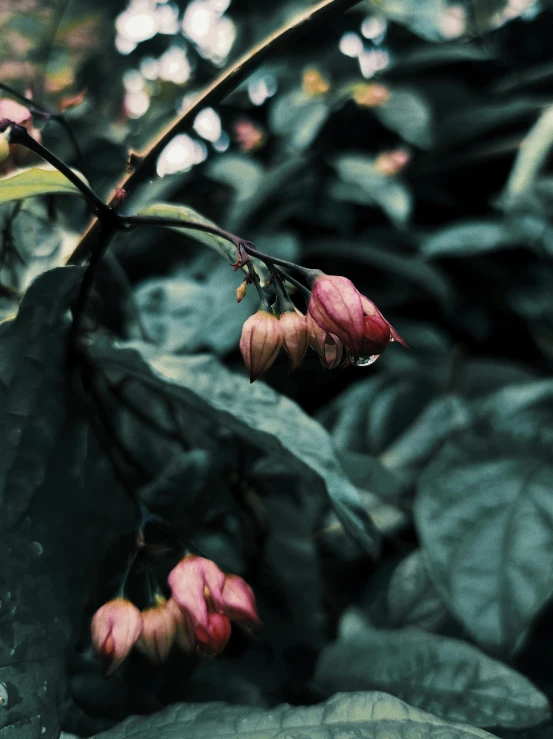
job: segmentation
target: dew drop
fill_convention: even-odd
[[[366,367],[372,364],[378,359],[380,355],[360,356],[356,361],[353,355],[349,355],[349,359],[352,364],[357,367]]]
[[[33,541],[31,547],[32,545],[32,550],[34,555],[38,556],[41,556],[43,552],[43,548],[39,541]]]
[[[7,686],[5,682],[1,682],[0,685],[0,706],[3,707],[7,707],[8,705],[8,695]]]

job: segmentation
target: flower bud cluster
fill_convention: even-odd
[[[351,281],[344,277],[320,273],[314,280],[306,316],[295,309],[284,312],[278,317],[267,308],[259,310],[244,323],[240,344],[240,349],[252,382],[272,365],[282,347],[288,353],[290,369],[294,370],[302,363],[309,345],[317,354],[323,366],[328,369],[351,363],[370,364],[378,358],[391,341],[397,341],[407,347],[403,340],[371,300],[360,293]]]
[[[122,597],[114,599],[103,605],[94,615],[91,626],[92,642],[106,664],[106,676],[111,675],[124,660],[135,646],[154,662],[159,664],[166,661],[175,643],[188,653],[212,656],[221,652],[228,642],[231,632],[231,621],[239,623],[249,629],[260,625],[253,592],[247,583],[238,576],[224,573],[209,559],[189,554],[180,561],[169,574],[168,583],[172,594],[168,600],[157,594],[153,606],[141,611],[130,601]]]

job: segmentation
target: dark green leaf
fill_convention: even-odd
[[[384,690],[424,710],[429,709],[446,720],[467,722],[481,726],[527,727],[548,719],[549,707],[546,697],[523,676],[467,643],[414,629],[388,630],[375,629],[360,612],[353,610],[343,615],[338,640],[323,649],[314,679],[326,689],[334,691],[353,690]]]
[[[412,626],[432,631],[439,627],[447,615],[447,610],[442,598],[437,591],[430,577],[420,549],[407,556],[395,569],[388,585],[387,601],[390,618],[394,626]]]
[[[106,370],[120,373],[157,387],[220,424],[224,424],[262,448],[283,454],[308,476],[323,483],[330,501],[346,530],[360,542],[367,551],[376,555],[378,538],[361,503],[358,490],[345,478],[334,453],[330,439],[322,427],[302,411],[297,405],[259,381],[250,385],[245,377],[228,372],[214,357],[202,356],[189,357],[170,355],[160,355],[158,350],[150,345],[135,343],[132,348],[121,348],[105,343],[98,343],[90,349],[95,361]],[[153,372],[145,362],[149,362]]]
[[[432,715],[419,710],[387,694],[378,692],[338,694],[322,704],[306,707],[283,705],[268,710],[215,703],[176,704],[150,717],[132,717],[113,729],[98,735],[92,739],[149,739],[153,734],[159,739],[215,739],[234,739],[241,736],[247,739],[343,739],[354,736],[360,739],[383,739],[390,736],[399,739],[491,739],[492,734],[466,725],[448,724]]]
[[[431,576],[452,611],[462,622],[476,641],[488,648],[496,650],[515,649],[523,642],[533,618],[553,594],[553,468],[549,461],[531,457],[519,444],[499,448],[491,443],[489,433],[478,435],[474,432],[463,432],[445,445],[420,479],[415,507],[416,523]]]

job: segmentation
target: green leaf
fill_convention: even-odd
[[[396,177],[381,174],[374,166],[374,159],[362,154],[344,154],[335,158],[333,162],[337,170],[340,180],[333,183],[330,189],[331,194],[335,199],[363,205],[374,204],[380,206],[394,222],[404,223],[409,219],[412,208],[412,199],[409,189]]]
[[[300,89],[290,91],[277,97],[270,109],[269,122],[274,133],[285,138],[292,148],[303,150],[311,145],[324,125],[330,113],[331,109],[327,101],[319,96],[312,96]]]
[[[391,469],[423,464],[454,431],[464,427],[469,423],[470,417],[469,409],[461,399],[454,395],[447,395],[433,400],[421,413],[410,427],[400,436],[381,454],[380,458],[383,464]]]
[[[389,0],[384,4],[379,0],[367,0],[368,7],[374,14],[384,14],[386,18],[403,25],[422,38],[437,42],[443,38],[442,29],[442,24],[447,5],[445,0]]]
[[[157,203],[148,206],[140,210],[137,215],[146,217],[169,218],[182,220],[185,223],[196,222],[215,227],[217,225],[188,206],[168,203]],[[229,241],[219,236],[187,228],[180,228],[175,225],[169,225],[168,228],[184,234],[209,247],[214,249],[231,262],[236,262],[236,247]]]
[[[269,709],[227,705],[220,703],[199,703],[175,704],[149,717],[137,716],[131,717],[112,729],[97,735],[92,739],[148,739],[154,735],[159,739],[236,739],[240,737],[246,739],[343,739],[354,736],[360,739],[384,739],[388,737],[403,739],[490,739],[492,734],[467,725],[449,724],[430,714],[419,710],[387,694],[378,692],[359,693],[339,694],[318,705],[305,707],[284,705]]]
[[[480,726],[525,727],[536,725],[547,719],[550,713],[547,698],[524,677],[510,668],[486,655],[474,646],[458,640],[427,633],[416,629],[384,630],[373,628],[360,611],[352,609],[341,618],[339,639],[322,650],[314,679],[325,689],[335,691],[384,690],[424,710],[430,709],[445,720],[462,721]]]
[[[399,134],[404,140],[421,148],[429,148],[433,142],[432,119],[428,104],[424,98],[417,93],[408,90],[392,89],[389,99],[384,103],[374,109],[374,113],[384,125]]]
[[[81,195],[79,189],[57,170],[45,165],[16,171],[0,179],[0,205],[10,202],[43,195],[64,194]],[[76,172],[85,182],[84,177]]]
[[[509,235],[502,221],[472,221],[458,223],[441,230],[422,241],[420,248],[423,256],[430,257],[465,256],[482,254],[508,247],[510,243]]]
[[[378,536],[363,507],[357,489],[346,479],[333,450],[331,441],[325,430],[294,403],[259,381],[250,385],[246,378],[229,372],[214,357],[162,355],[156,347],[136,342],[124,349],[101,341],[90,348],[94,361],[106,370],[120,373],[160,389],[178,399],[188,407],[211,419],[232,429],[255,445],[289,459],[290,465],[322,484],[337,515],[347,531],[369,552],[375,556],[378,546]]]
[[[474,429],[452,438],[434,459],[419,481],[415,509],[415,520],[431,576],[450,609],[464,625],[476,641],[491,650],[513,650],[521,645],[534,618],[553,593],[553,466],[546,456],[543,460],[530,456],[519,442],[497,439],[485,428],[479,435]],[[516,425],[516,416],[511,415],[510,423]]]
[[[89,429],[82,397],[75,392],[67,361],[68,307],[76,295],[83,272],[82,268],[68,267],[51,270],[34,281],[23,298],[16,318],[0,324],[0,516],[0,621],[3,627],[0,642],[0,681],[7,693],[6,703],[0,706],[0,734],[35,739],[58,739],[61,705],[67,706],[67,649],[81,623],[84,600],[90,598],[90,574],[115,537],[132,527],[133,515],[125,495],[116,489],[109,464]]]
[[[252,287],[243,301],[237,306],[235,289],[244,275],[236,275],[218,259],[203,280],[196,279],[188,273],[178,273],[169,278],[155,278],[146,280],[135,289],[136,302],[145,328],[149,337],[166,351],[193,353],[199,349],[210,349],[218,354],[222,355],[237,347],[243,323],[256,308],[258,303],[256,290]]]
[[[420,550],[416,550],[400,562],[394,571],[388,585],[387,602],[391,622],[395,626],[412,626],[431,631],[437,629],[447,616],[447,610],[442,598],[437,591],[429,575],[427,568]]]

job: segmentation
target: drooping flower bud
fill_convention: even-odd
[[[289,361],[290,371],[294,371],[303,361],[308,347],[309,336],[307,326],[306,317],[297,310],[283,312],[279,320],[282,329],[283,337],[283,346],[289,357]]]
[[[249,371],[250,382],[254,382],[260,374],[266,371],[274,362],[283,343],[283,332],[279,321],[275,315],[265,310],[259,310],[244,323],[240,342],[240,350],[245,364]]]
[[[249,585],[240,577],[236,575],[229,574],[226,577],[223,589],[223,600],[227,616],[232,620],[248,626],[260,625],[260,621],[257,613],[254,593]]]
[[[325,331],[338,337],[349,349],[356,358],[359,354],[364,329],[363,320],[363,308],[360,294],[350,279],[340,276],[322,274],[315,278],[308,308],[309,313],[316,324]]]
[[[106,677],[110,676],[125,659],[139,638],[143,627],[143,621],[142,614],[136,606],[125,598],[118,598],[105,603],[94,615],[91,626],[92,641],[96,649],[108,664],[106,671]]]
[[[167,601],[160,596],[156,597],[157,605],[142,611],[143,625],[142,631],[136,646],[154,662],[160,664],[166,661],[176,638],[177,624],[173,609],[167,606]]]
[[[178,563],[169,574],[168,580],[174,600],[180,608],[190,613],[197,623],[206,628],[208,624],[208,602],[213,604],[218,611],[224,611],[224,606],[222,593],[226,575],[209,559],[189,554]]]
[[[309,344],[319,357],[322,365],[327,369],[333,369],[340,365],[342,359],[343,347],[342,343],[338,337],[320,328],[308,312],[306,320],[308,330]]]
[[[393,327],[384,317],[380,311],[374,303],[363,295],[361,295],[364,315],[364,329],[362,353],[367,354],[380,354],[391,341],[396,341],[404,346],[408,348],[407,344]],[[367,351],[370,342],[372,342],[373,348],[380,349],[377,351]]]
[[[210,613],[208,615],[207,625],[205,627],[198,624],[195,629],[196,645],[196,650],[201,654],[208,656],[214,656],[220,653],[225,647],[230,637],[231,631],[231,625],[228,617],[222,613]]]
[[[167,602],[167,607],[171,612],[174,618],[176,626],[176,631],[175,640],[179,647],[187,653],[192,654],[195,650],[196,643],[195,630],[195,624],[193,618],[186,610],[181,608],[172,597]]]

